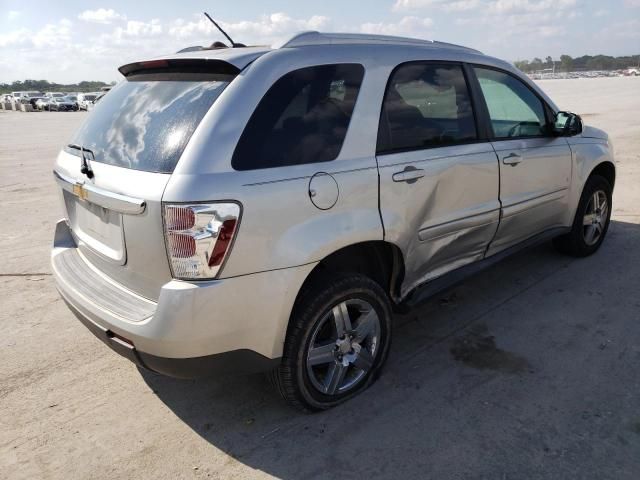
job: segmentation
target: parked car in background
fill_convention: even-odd
[[[78,98],[76,95],[70,94],[66,96],[63,98],[74,104],[75,108],[73,108],[77,111],[79,109]]]
[[[26,92],[22,91],[11,92],[11,102],[18,105],[21,103],[26,96]]]
[[[44,96],[44,92],[34,91],[27,91],[22,94],[20,98],[20,102],[25,104],[30,103],[33,98],[39,98]]]
[[[74,101],[69,100],[65,97],[54,97],[49,100],[48,106],[48,111],[73,111],[78,109]]]
[[[63,92],[45,92],[44,96],[48,97],[49,98],[63,97],[67,94]]]
[[[405,311],[464,278],[520,250],[551,239],[560,252],[581,258],[596,253],[605,239],[610,220],[616,172],[612,147],[605,131],[585,125],[578,115],[561,111],[539,86],[509,63],[469,48],[444,43],[386,36],[308,32],[293,37],[280,48],[230,48],[175,55],[121,66],[124,79],[102,100],[58,157],[53,168],[66,218],[57,223],[51,255],[52,269],[61,296],[80,321],[106,345],[140,366],[169,376],[185,377],[269,369],[275,386],[290,404],[308,411],[328,409],[350,399],[376,381],[390,349],[394,311]]]
[[[82,93],[78,95],[78,104],[79,110],[89,110],[89,105],[93,106],[94,103],[99,93]]]
[[[8,97],[8,101],[14,105],[18,108],[24,104],[30,104],[32,105],[36,102],[33,99],[41,97],[44,95],[42,92],[34,91],[23,91],[19,92],[12,92],[10,96]]]
[[[28,103],[28,98],[32,97],[45,95],[41,92],[35,91],[17,91],[17,92],[11,92],[12,102],[19,103]]]
[[[93,102],[89,104],[87,104],[87,110],[90,110],[94,108],[97,103],[103,99],[107,92],[98,92]]]
[[[31,104],[34,109],[34,110],[38,110],[37,103],[41,100],[46,100],[47,98],[43,96],[34,96],[28,98],[29,103]]]
[[[38,99],[35,103],[35,109],[39,111],[48,111],[49,109],[49,103],[52,99],[48,97],[43,97]]]

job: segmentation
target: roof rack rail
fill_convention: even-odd
[[[368,34],[340,33],[324,33],[316,31],[306,31],[297,34],[276,48],[289,48],[320,45],[364,44],[393,45],[421,46],[462,50],[475,53],[482,53],[477,50],[463,46],[437,41],[384,35]]]

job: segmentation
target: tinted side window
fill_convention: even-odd
[[[539,136],[545,135],[547,131],[547,124],[544,106],[542,102],[526,85],[516,78],[508,74],[490,69],[474,68],[488,108],[489,114],[495,137],[500,138]]]
[[[240,139],[233,156],[232,165],[235,170],[246,170],[331,161],[337,157],[343,144],[364,74],[364,66],[356,64],[338,64],[304,68],[290,72],[275,82],[258,105],[251,117]]]
[[[378,153],[442,146],[472,141],[477,138],[474,118],[468,89],[462,67],[458,65],[446,65],[412,63],[401,66],[395,70],[390,79],[384,99],[378,139]]]

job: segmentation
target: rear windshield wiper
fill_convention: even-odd
[[[92,159],[96,159],[94,153],[89,149],[84,148],[76,144],[69,144],[68,148],[79,150],[81,159],[81,170],[80,168],[81,173],[85,175],[90,179],[94,178],[94,173],[89,163],[85,154],[88,153],[90,154]]]

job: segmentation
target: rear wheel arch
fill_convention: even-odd
[[[360,273],[370,278],[380,285],[388,295],[394,305],[399,299],[400,286],[404,276],[404,257],[399,247],[389,242],[380,240],[361,242],[343,247],[333,252],[320,261],[308,275],[301,287],[296,300],[296,304],[307,287],[315,282],[324,281],[330,281],[332,273]]]

